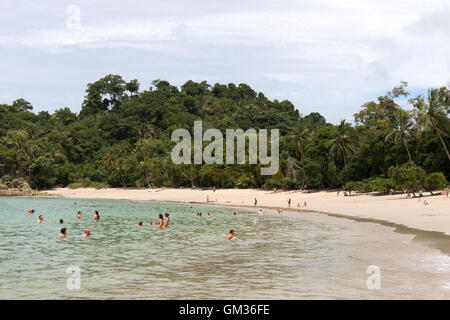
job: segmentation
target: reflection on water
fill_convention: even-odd
[[[450,258],[437,251],[410,241],[413,236],[394,233],[391,228],[371,223],[363,223],[311,213],[269,213],[259,216],[254,212],[238,211],[238,217],[233,217],[233,209],[154,203],[132,203],[128,201],[95,201],[96,209],[89,206],[89,200],[13,198],[0,198],[0,275],[0,299],[269,299],[408,299],[423,298],[450,299]],[[370,264],[381,267],[381,289],[367,290],[367,268]],[[68,290],[66,284],[69,275],[65,270],[70,266],[78,266],[81,271],[81,290]],[[148,223],[157,220],[157,214],[170,212],[171,224],[167,230],[159,230]],[[68,239],[56,238],[61,226],[56,223],[62,217],[70,234]],[[230,243],[223,240],[229,229],[235,229],[238,241]],[[80,237],[86,227],[92,229],[92,237],[86,240]],[[102,221],[94,222],[92,216],[95,209],[99,210]],[[39,214],[44,215],[44,222],[41,226],[35,222]],[[36,211],[35,216],[26,216],[26,210],[32,208]],[[79,209],[85,216],[81,221],[75,217]],[[144,221],[144,229],[136,228],[139,221]],[[203,212],[203,218],[196,217],[197,211]],[[211,212],[212,218],[206,218],[206,212]]]

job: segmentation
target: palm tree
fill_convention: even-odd
[[[449,160],[450,162],[450,154],[444,141],[442,136],[448,136],[447,130],[450,128],[450,120],[447,114],[448,114],[450,98],[450,91],[444,87],[440,89],[432,89],[428,90],[427,102],[423,97],[419,96],[412,100],[411,101],[413,105],[416,109],[415,112],[417,125],[420,131],[425,132],[433,128],[439,138]]]
[[[336,131],[333,139],[329,140],[327,144],[330,148],[330,153],[334,153],[338,154],[339,152],[342,153],[343,158],[345,167],[347,164],[347,155],[354,151],[354,138],[352,135],[352,128],[345,120],[341,120],[340,124],[336,127]]]
[[[402,109],[398,109],[393,115],[394,126],[389,134],[386,135],[385,142],[393,136],[396,143],[401,139],[405,146],[408,156],[410,163],[412,160],[411,155],[408,146],[407,140],[407,136],[413,128],[413,123],[410,114]]]

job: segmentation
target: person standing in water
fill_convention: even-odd
[[[60,230],[60,234],[59,232],[58,237],[63,238],[67,238],[69,234],[68,233],[66,229],[67,228],[63,228]]]
[[[235,212],[233,212],[233,216],[236,217],[237,217],[237,213]]]
[[[170,220],[169,215],[169,213],[165,213],[165,215],[164,228],[167,228],[169,224]]]
[[[211,214],[208,212],[207,214],[207,218],[211,218]]]
[[[86,238],[90,236],[91,232],[90,229],[85,229],[85,231],[82,235],[82,237]]]
[[[159,214],[159,219],[157,223],[158,227],[158,229],[162,229],[163,227],[163,223],[164,223],[163,219],[164,219],[162,214]]]
[[[234,241],[236,238],[234,236],[235,231],[233,230],[234,229],[230,230],[229,234],[226,234],[228,235],[224,238],[229,241]]]
[[[93,220],[97,221],[100,220],[99,212],[96,210],[94,216],[93,215]]]
[[[60,219],[59,222],[59,224],[63,224],[64,223],[63,219]]]
[[[139,222],[138,224],[138,228],[142,228],[143,226],[143,222]]]
[[[38,218],[37,223],[42,223],[43,221],[43,217],[41,214]]]
[[[82,219],[82,212],[80,211],[78,211],[77,216],[78,219]]]
[[[263,214],[262,208],[261,210],[260,208],[258,214],[261,215]]]

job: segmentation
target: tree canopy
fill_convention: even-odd
[[[148,89],[141,90],[141,84],[135,79],[127,82],[120,75],[107,75],[88,85],[80,113],[74,113],[69,108],[61,107],[51,114],[45,111],[35,113],[31,103],[22,98],[16,100],[10,105],[0,103],[0,176],[26,178],[33,188],[48,188],[56,185],[73,186],[150,187],[154,186],[189,187],[255,187],[296,189],[301,188],[339,188],[347,183],[362,182],[357,185],[364,189],[378,191],[393,186],[400,188],[419,187],[436,188],[450,180],[450,156],[448,152],[450,127],[449,116],[450,91],[448,87],[430,89],[427,97],[417,96],[409,100],[409,108],[401,107],[397,100],[409,96],[405,81],[376,100],[364,103],[351,124],[344,121],[337,125],[330,124],[318,111],[305,115],[289,101],[270,100],[246,84],[211,84],[189,80],[179,88],[164,80],[155,80]],[[227,129],[280,129],[280,169],[274,176],[260,176],[260,165],[208,165],[204,164],[176,165],[171,162],[170,153],[175,143],[170,140],[172,131],[178,128],[185,128],[192,131],[194,120],[203,120],[203,129],[216,128],[223,132]],[[414,169],[420,175],[411,180],[409,172]]]

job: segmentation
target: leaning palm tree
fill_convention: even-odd
[[[410,163],[412,160],[411,155],[408,146],[407,140],[407,136],[412,130],[414,125],[409,113],[399,108],[393,115],[393,119],[394,125],[391,132],[386,135],[385,141],[389,140],[390,138],[394,137],[394,141],[397,143],[401,139],[406,149]]]
[[[346,123],[346,120],[341,120],[340,124],[336,128],[335,134],[333,139],[329,140],[327,144],[330,149],[330,153],[337,154],[341,153],[343,157],[345,167],[347,164],[347,158],[348,154],[354,152],[354,138],[352,135],[352,128],[350,124]]]
[[[428,92],[427,102],[423,97],[419,96],[412,100],[411,101],[416,110],[415,111],[416,120],[418,129],[422,132],[426,132],[432,129],[436,132],[444,149],[447,156],[450,162],[450,154],[444,141],[443,136],[448,136],[448,131],[450,127],[450,120],[448,116],[450,101],[450,90],[444,87],[440,89],[430,89]]]

